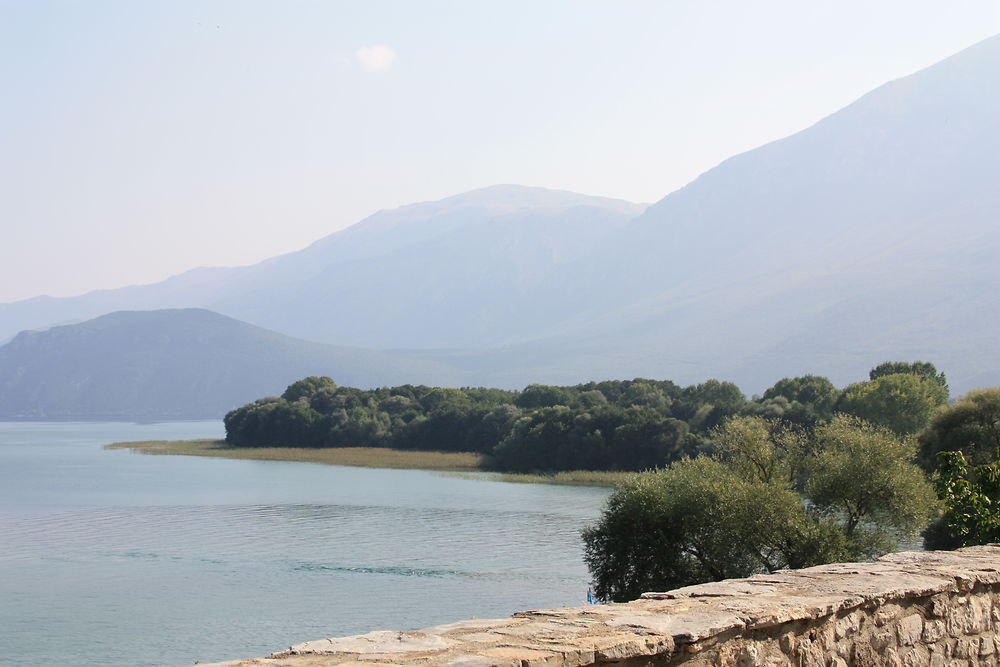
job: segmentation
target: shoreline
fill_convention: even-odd
[[[549,474],[502,473],[485,468],[483,455],[472,452],[449,452],[395,449],[372,447],[340,447],[318,448],[290,447],[231,447],[224,440],[210,439],[192,440],[117,442],[103,446],[107,450],[125,449],[135,453],[151,455],[174,455],[251,460],[299,462],[374,468],[426,470],[453,476],[516,483],[535,483],[586,486],[614,487],[632,473],[608,471],[567,471]]]

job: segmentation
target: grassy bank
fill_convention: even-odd
[[[597,471],[575,470],[546,474],[502,473],[486,471],[485,478],[493,480],[514,483],[537,484],[551,484],[585,486],[615,487],[633,473],[614,471]],[[454,476],[465,476],[460,472],[454,472]]]
[[[379,468],[392,468],[474,472],[481,470],[481,456],[474,453],[458,452],[411,451],[382,448],[350,447],[346,448],[304,448],[282,447],[253,448],[231,447],[222,440],[187,440],[183,441],[152,441],[115,443],[105,446],[105,449],[128,449],[138,453],[158,455],[182,455],[254,460],[290,461]]]
[[[377,468],[411,469],[443,471],[460,475],[471,473],[487,473],[486,478],[505,482],[606,486],[613,486],[626,477],[628,473],[602,471],[568,471],[550,475],[494,473],[484,469],[482,455],[469,452],[448,452],[401,450],[370,447],[314,448],[270,447],[252,448],[228,446],[224,440],[201,439],[201,440],[123,442],[106,445],[104,449],[125,449],[142,454],[199,456],[236,459],[304,462]]]

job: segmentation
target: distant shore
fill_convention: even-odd
[[[288,447],[232,447],[223,440],[209,439],[192,440],[121,442],[105,445],[104,449],[127,449],[137,453],[155,455],[178,455],[253,460],[304,462],[359,467],[426,470],[447,473],[461,476],[474,474],[478,478],[517,483],[540,483],[613,487],[631,473],[604,471],[568,471],[551,474],[496,473],[485,468],[483,455],[472,452],[449,452],[406,450],[371,447],[306,448]]]

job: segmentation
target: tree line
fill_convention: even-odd
[[[339,386],[329,377],[308,377],[291,384],[281,396],[263,398],[229,412],[224,419],[229,445],[319,447],[366,446],[421,450],[470,451],[484,454],[490,468],[515,472],[553,472],[573,469],[639,471],[664,466],[679,459],[712,450],[712,430],[732,416],[762,416],[805,427],[830,419],[836,411],[856,416],[905,436],[922,427],[935,409],[947,401],[947,383],[931,364],[884,364],[874,369],[868,381],[839,390],[826,378],[811,375],[781,380],[759,397],[748,399],[735,384],[712,379],[686,388],[669,381],[642,379],[593,382],[571,386],[529,385],[522,392],[483,388],[449,388],[407,385],[366,390]]]
[[[598,598],[619,601],[630,600],[643,592],[838,561],[871,559],[915,540],[922,530],[925,548],[952,548],[1000,541],[1000,387],[973,391],[950,405],[941,405],[917,419],[914,413],[883,413],[879,424],[839,412],[806,428],[778,418],[734,416],[713,431],[713,451],[631,477],[613,493],[599,521],[584,532],[585,554]],[[873,384],[850,389],[854,396],[882,396],[869,405],[888,406],[888,400],[922,410],[925,404],[901,393],[895,397]],[[942,375],[925,374],[922,379],[947,389]],[[924,396],[940,395],[939,389],[923,386]],[[894,382],[897,389],[913,382]]]

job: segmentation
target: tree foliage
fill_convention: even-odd
[[[570,386],[531,384],[521,392],[487,388],[455,388],[406,385],[365,390],[339,386],[328,376],[310,376],[290,384],[281,396],[262,399],[231,411],[226,417],[227,442],[236,446],[300,446],[309,447],[376,446],[410,449],[478,452],[496,470],[544,473],[576,469],[637,471],[666,466],[682,457],[708,453],[721,446],[716,427],[735,416],[757,416],[772,420],[790,439],[798,429],[810,429],[829,420],[839,393],[827,378],[811,375],[781,379],[761,397],[749,401],[735,384],[714,379],[684,388],[669,381],[642,378],[593,382]],[[935,400],[928,399],[923,385],[932,384],[931,394],[942,391],[926,374],[938,377],[933,366],[917,362],[911,365],[922,373],[880,375],[861,389],[850,387],[841,403],[873,422],[908,430],[914,417],[922,424]],[[900,381],[906,391],[897,391]]]
[[[832,416],[834,406],[841,392],[826,378],[812,375],[798,377],[781,379],[765,392],[760,402],[762,414],[806,426],[828,419]]]
[[[494,467],[501,470],[550,472],[569,469],[638,470],[664,466],[681,456],[693,452],[707,443],[708,424],[737,410],[746,401],[734,384],[711,381],[685,390],[668,381],[645,380],[611,381],[569,386],[529,385],[522,393],[494,389],[405,386],[367,390],[338,386],[330,378],[312,376],[292,383],[280,397],[264,399],[231,411],[226,417],[227,442],[239,446],[390,446],[395,448],[480,452],[488,455]],[[703,425],[694,433],[688,421],[674,416],[674,408]]]
[[[937,463],[936,454],[945,451],[961,451],[972,464],[981,465],[989,462],[995,449],[1000,446],[1000,388],[990,388],[970,392],[951,405],[935,414],[929,425],[919,436],[921,462],[929,469]]]
[[[336,383],[329,376],[310,376],[293,383],[286,388],[281,397],[284,401],[294,402],[301,398],[312,396],[322,389],[336,390]]]
[[[937,409],[946,404],[949,391],[935,379],[929,379],[913,373],[894,373],[876,377],[868,382],[851,385],[845,389],[837,405],[837,410],[890,429],[898,435],[903,436],[916,433],[926,426]]]
[[[805,494],[814,509],[841,522],[854,554],[859,557],[871,557],[890,550],[896,546],[899,536],[914,537],[929,522],[936,504],[933,490],[922,470],[914,462],[916,450],[909,440],[900,440],[889,431],[845,415],[836,415],[831,422],[816,429],[814,437],[815,453],[810,462]]]
[[[666,470],[638,474],[625,483],[611,497],[599,523],[584,531],[585,557],[593,578],[595,595],[601,599],[620,601],[634,599],[645,591],[670,589],[706,581],[743,576],[788,567],[799,567],[837,558],[843,554],[836,534],[824,529],[806,513],[797,494],[787,487],[749,479],[716,460],[705,456],[679,461]]]
[[[915,375],[923,379],[938,382],[948,393],[949,389],[945,374],[937,370],[934,364],[922,361],[910,362],[891,362],[887,361],[880,364],[871,370],[869,374],[869,380],[875,380],[884,376],[896,374],[910,374]]]
[[[961,451],[946,451],[938,453],[937,457],[939,462],[935,487],[939,496],[945,505],[944,522],[952,536],[963,546],[1000,542],[1000,447],[996,447],[992,461],[971,467]]]
[[[777,420],[743,416],[731,418],[715,431],[716,455],[681,460],[666,469],[638,474],[612,495],[598,523],[584,532],[585,558],[591,570],[597,595],[603,599],[623,601],[648,591],[846,559],[870,557],[894,548],[898,537],[911,536],[926,524],[935,506],[934,492],[919,467],[911,462],[915,449],[886,430],[842,415],[810,432]]]

